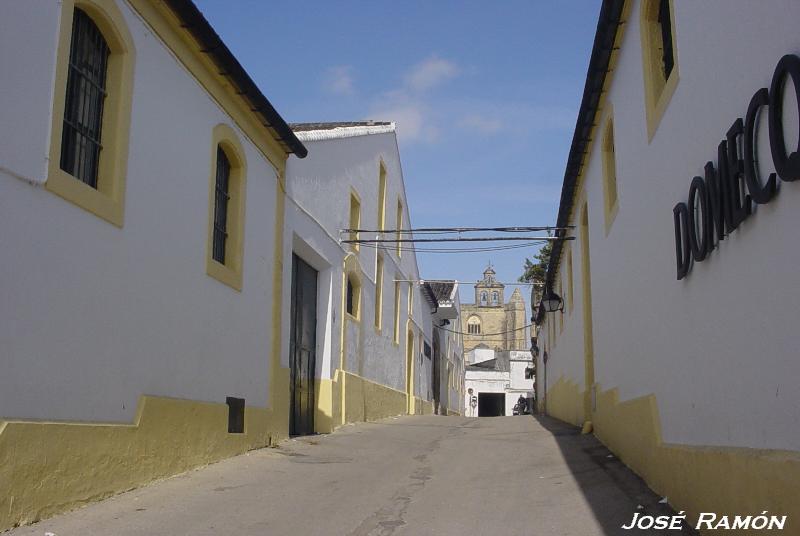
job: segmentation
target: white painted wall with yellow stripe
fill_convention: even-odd
[[[549,356],[546,366],[541,355],[537,364],[537,383],[547,377],[546,406],[549,414],[577,425],[591,420],[595,434],[680,511],[758,514],[763,510],[800,519],[795,497],[800,490],[800,393],[796,386],[800,363],[796,358],[796,329],[800,291],[791,267],[797,262],[796,232],[800,190],[792,183],[783,183],[777,200],[763,206],[718,246],[706,261],[696,264],[688,278],[677,281],[672,207],[686,197],[692,176],[701,175],[707,161],[717,162],[717,147],[736,118],[744,116],[754,91],[769,86],[775,65],[784,54],[800,54],[800,43],[793,21],[800,17],[800,4],[787,1],[764,3],[719,1],[696,3],[672,2],[676,54],[675,89],[649,137],[642,48],[643,2],[628,2],[611,69],[578,185],[571,217],[576,240],[565,244],[555,282],[567,305],[565,313],[547,314],[540,330],[540,346]],[[608,207],[601,134],[608,121],[613,119],[617,207]],[[756,135],[762,176],[772,171],[765,112]],[[792,92],[784,107],[788,147],[797,145],[797,106]],[[587,347],[594,363],[594,383],[587,383]],[[587,328],[586,304],[591,304],[591,327]]]

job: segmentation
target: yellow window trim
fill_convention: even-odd
[[[381,157],[379,160],[379,176],[378,199],[377,198],[378,206],[378,230],[382,232],[385,230],[385,209],[386,199],[387,177],[387,172],[385,164]]]
[[[609,104],[609,109],[605,123],[603,127],[600,147],[602,163],[604,207],[604,219],[605,235],[607,236],[618,212],[619,202],[619,190],[616,161],[613,113],[611,106]],[[613,188],[613,199],[612,196],[612,186]]]
[[[359,323],[361,318],[361,305],[362,287],[360,272],[351,266],[355,263],[348,262],[349,256],[345,264],[344,283],[342,291],[342,301],[345,317],[354,322]],[[354,295],[353,306],[354,314],[347,312],[347,285],[352,277]]]
[[[234,130],[226,124],[217,124],[212,131],[212,137],[209,182],[208,223],[206,262],[207,274],[238,291],[242,291],[243,271],[243,251],[245,218],[247,166],[243,148]],[[215,200],[216,168],[217,149],[220,145],[231,164],[227,221],[226,261],[224,265],[213,259],[213,231]]]
[[[47,190],[119,227],[123,227],[125,194],[135,51],[133,41],[123,17],[113,0],[62,0],[57,53],[47,180],[45,186]],[[60,169],[63,127],[73,16],[76,7],[84,11],[98,27],[110,49],[106,78],[108,94],[105,102],[102,123],[102,149],[99,162],[97,190]]]
[[[166,4],[166,2],[149,0],[126,0],[158,37],[221,108],[231,117],[246,136],[261,152],[282,176],[285,169],[287,154],[276,139],[279,135],[262,122],[252,111],[249,103],[226,78],[185,28]]]
[[[403,236],[400,231],[401,231],[403,223],[404,207],[402,200],[398,197],[397,203],[396,226],[396,239],[399,240],[404,237]],[[402,243],[398,241],[396,244],[396,253],[399,260],[402,256]]]
[[[394,315],[393,346],[400,346],[400,310],[401,312],[400,303],[400,283],[398,280],[404,278],[398,274],[395,274],[394,289]]]
[[[355,188],[351,187],[350,190],[350,202],[347,208],[347,226],[352,229],[361,227],[361,197],[358,193]],[[357,253],[362,248],[357,244],[350,244],[350,250]],[[348,238],[351,240],[358,240],[360,233],[350,233]],[[353,211],[354,207],[358,209],[357,213],[355,214],[355,218],[353,218]]]
[[[661,60],[657,48],[661,40],[657,22],[658,0],[645,0],[641,3],[640,12],[640,32],[643,67],[646,117],[648,139],[648,143],[652,140],[679,81],[679,71],[674,0],[669,0],[674,66],[669,76],[665,81],[660,64]]]
[[[384,275],[384,257],[379,252],[376,256],[375,299],[375,320],[374,324],[375,330],[379,335],[382,331],[382,319],[383,297]]]
[[[574,301],[573,299],[574,287],[573,262],[573,258],[571,249],[571,245],[565,244],[567,262],[568,290],[567,304],[568,314],[571,315],[572,313]]]

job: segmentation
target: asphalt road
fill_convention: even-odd
[[[10,531],[7,536],[38,535],[144,536],[295,535],[503,535],[572,536],[660,534],[655,531],[622,531],[635,512],[657,515],[672,513],[643,483],[591,436],[581,436],[576,429],[551,420],[526,416],[470,419],[458,417],[414,416],[346,426],[333,434],[289,440],[278,447],[259,450],[141,488],[57,517]]]

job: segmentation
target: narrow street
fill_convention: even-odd
[[[346,426],[331,435],[309,436],[284,442],[278,448],[262,449],[132,491],[37,524],[10,531],[9,536],[36,535],[150,536],[261,535],[301,534],[306,535],[428,535],[549,535],[580,536],[632,534],[619,528],[636,512],[659,515],[670,514],[668,507],[592,436],[583,436],[575,429],[548,418],[526,416],[470,419],[461,417],[411,416]],[[659,532],[633,531],[638,534]]]

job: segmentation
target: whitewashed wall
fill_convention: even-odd
[[[339,244],[340,230],[348,228],[351,189],[356,191],[361,201],[361,228],[377,229],[379,162],[382,157],[387,173],[385,220],[386,228],[393,229],[398,196],[404,207],[404,227],[409,225],[409,215],[395,133],[384,133],[305,142],[310,154],[304,159],[290,158],[287,165],[287,205],[284,250],[284,266],[290,266],[292,251],[321,271],[318,310],[317,363],[319,378],[331,378],[339,364],[343,262],[350,246]],[[404,252],[399,260],[394,250],[383,252],[384,260],[382,328],[380,334],[374,329],[375,301],[376,249],[363,245],[357,255],[362,281],[360,323],[346,320],[345,367],[347,371],[401,391],[405,390],[406,358],[407,294],[409,283],[402,283],[400,295],[400,345],[394,345],[394,279],[419,280],[419,271],[413,252]],[[430,340],[431,328],[430,312],[421,295],[419,285],[414,284],[412,323]],[[421,348],[415,336],[415,365],[417,394],[428,400],[431,371],[428,360],[421,356]],[[289,319],[291,278],[284,278],[283,337],[282,361],[288,366],[290,317]]]
[[[596,380],[603,390],[618,387],[621,401],[652,393],[657,397],[664,442],[800,450],[800,389],[796,380],[800,373],[796,334],[800,313],[800,289],[795,268],[800,258],[797,229],[800,218],[800,185],[782,182],[777,199],[757,210],[682,281],[676,281],[672,206],[686,199],[692,176],[703,175],[703,165],[710,160],[716,163],[717,146],[735,119],[744,116],[754,91],[769,86],[775,65],[785,53],[800,55],[800,39],[795,22],[800,19],[800,4],[789,0],[762,2],[716,0],[707,2],[675,2],[675,34],[680,81],[651,143],[646,133],[638,2],[634,2],[607,100],[613,107],[619,205],[619,211],[607,237],[604,232],[602,177],[599,144],[594,143],[585,172],[589,213]],[[583,388],[583,359],[580,251],[577,241],[572,244],[575,275],[575,309],[565,317],[564,332],[553,340],[547,325],[541,331],[543,346],[551,355],[546,369],[550,387],[562,374]],[[765,121],[761,121],[758,137],[763,177],[772,171]],[[787,146],[797,145],[797,104],[786,100]],[[608,106],[597,123],[604,124]]]
[[[212,128],[219,123],[233,123],[125,3],[119,3],[136,47],[124,228],[120,229],[43,189],[52,108],[55,50],[61,4],[55,0],[31,2],[18,0],[0,3],[0,47],[15,52],[0,54],[0,71],[14,76],[3,76],[0,117],[0,249],[4,252],[0,272],[0,417],[95,421],[131,421],[140,395],[146,394],[224,403],[226,395],[244,397],[248,405],[266,406],[269,394],[271,305],[274,250],[276,172],[254,146],[238,131],[248,164],[243,281],[241,294],[206,275],[206,247],[208,224],[208,189]],[[35,186],[16,177],[31,179]]]

